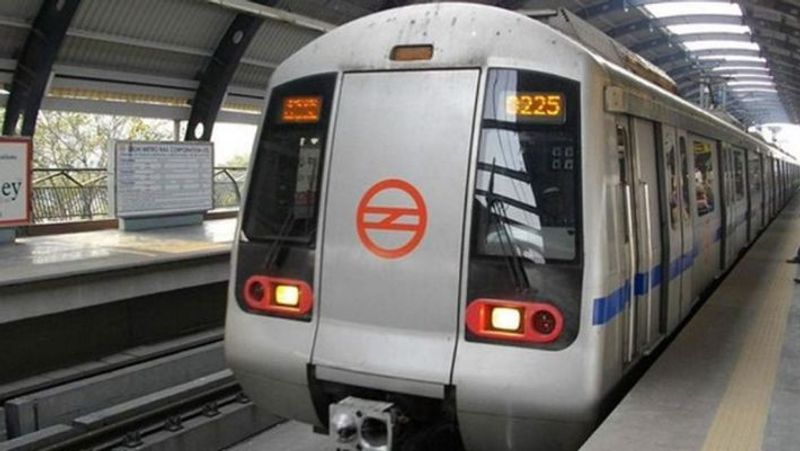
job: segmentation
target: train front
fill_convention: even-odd
[[[589,342],[579,325],[589,315],[581,305],[583,266],[581,223],[581,81],[588,58],[564,38],[539,23],[504,10],[473,5],[437,4],[397,9],[358,20],[321,37],[289,59],[273,74],[268,104],[253,159],[234,262],[226,329],[226,355],[247,393],[266,410],[328,429],[338,449],[390,449],[401,441],[437,442],[426,434],[458,427],[467,449],[551,449],[576,447],[593,419],[596,396]]]

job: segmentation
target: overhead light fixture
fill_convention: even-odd
[[[764,86],[775,87],[774,82],[770,81],[754,81],[756,80],[748,81],[745,80],[741,81],[729,81],[728,84],[730,86],[742,86],[746,85],[751,86]]]
[[[668,25],[666,28],[672,33],[678,35],[709,33],[751,34],[750,26],[734,24],[712,23],[688,23],[686,24]]]
[[[742,16],[742,11],[738,4],[734,3],[714,2],[667,2],[648,4],[643,6],[646,11],[657,18],[698,15],[711,15]]]
[[[757,66],[731,66],[723,65],[712,68],[712,71],[716,72],[737,71],[750,71],[769,72],[769,68],[765,67]]]
[[[697,57],[701,60],[719,60],[741,62],[753,62],[766,63],[766,59],[762,57],[755,56],[751,56],[731,55],[719,54],[721,55],[706,55]]]
[[[751,50],[757,52],[761,50],[758,44],[753,42],[729,40],[702,40],[700,41],[684,41],[683,43],[686,48],[691,51],[716,50]]]
[[[773,80],[773,76],[766,74],[755,74],[739,73],[730,74],[730,77],[736,80],[746,79],[759,80]]]
[[[732,91],[737,92],[749,92],[770,93],[777,93],[776,89],[765,88],[749,87],[735,87],[737,88],[732,88]]]

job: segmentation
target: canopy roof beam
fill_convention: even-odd
[[[49,83],[52,68],[70,25],[81,0],[45,0],[41,5],[17,62],[6,107],[5,118],[2,131],[4,135],[14,135],[33,136],[40,108]],[[21,116],[22,124],[18,129]]]
[[[199,85],[191,104],[192,108],[186,131],[185,140],[195,140],[210,141],[217,116],[221,108],[231,81],[243,57],[253,38],[260,28],[265,19],[243,12],[236,15],[224,34],[201,76]],[[262,0],[257,3],[265,6],[274,6],[278,0]]]

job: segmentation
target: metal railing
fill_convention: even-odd
[[[35,168],[33,172],[33,210],[32,214],[34,223],[41,223],[101,219],[109,217],[108,187],[107,172],[105,168]],[[241,167],[215,167],[213,175],[214,187],[214,209],[235,209],[239,206],[247,168]]]
[[[214,209],[237,208],[241,203],[241,192],[244,187],[246,176],[247,168],[241,167],[214,167]]]

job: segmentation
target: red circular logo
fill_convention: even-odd
[[[396,259],[408,255],[419,245],[423,238],[427,227],[427,212],[424,200],[418,190],[408,182],[398,179],[386,179],[375,184],[364,194],[359,203],[356,214],[356,221],[358,237],[366,249],[377,256],[388,259]],[[402,205],[390,205],[399,203]]]

